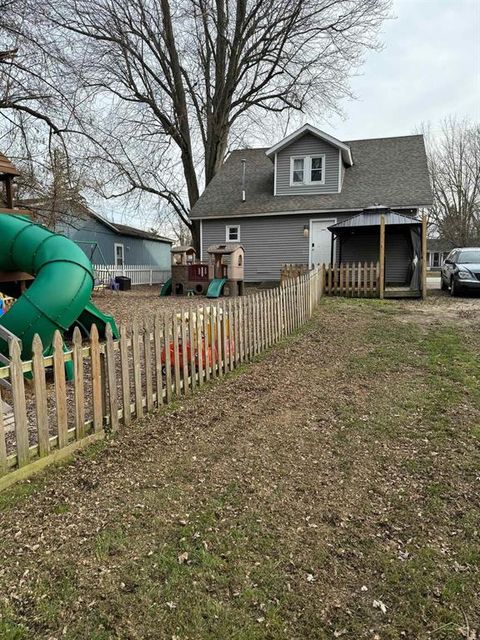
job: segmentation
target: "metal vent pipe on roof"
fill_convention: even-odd
[[[246,159],[241,159],[242,165],[242,202],[245,202],[246,198]]]

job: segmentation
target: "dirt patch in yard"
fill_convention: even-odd
[[[429,291],[429,295],[425,301],[415,301],[409,300],[398,302],[399,307],[404,311],[403,321],[408,322],[413,322],[430,325],[431,324],[449,324],[453,323],[463,325],[467,327],[475,323],[480,324],[480,296],[451,297],[448,292],[436,291]]]
[[[123,438],[88,450],[72,463],[1,495],[0,638],[126,639],[171,638],[307,639],[340,638],[396,639],[476,639],[479,628],[479,482],[480,368],[475,354],[478,323],[425,325],[421,302],[409,308],[406,322],[407,303],[330,299],[323,302],[310,325],[252,365],[161,414],[139,423]]]

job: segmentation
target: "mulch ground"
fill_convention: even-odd
[[[1,494],[0,638],[135,639],[319,639],[477,638],[480,627],[480,501],[479,497],[480,383],[478,328],[479,303],[457,310],[441,298],[425,303],[325,299],[309,325],[255,363],[168,409],[137,424],[122,438],[89,449],[64,466]]]
[[[93,294],[93,301],[103,312],[114,316],[117,324],[124,323],[129,326],[135,321],[139,323],[151,322],[155,315],[170,315],[183,310],[194,309],[200,306],[210,306],[218,304],[219,300],[213,299],[208,299],[204,296],[179,296],[159,297],[160,285],[150,286],[135,286],[129,291],[117,292],[106,289]],[[257,290],[252,287],[246,287],[246,295],[253,293]],[[229,300],[222,297],[221,301]]]

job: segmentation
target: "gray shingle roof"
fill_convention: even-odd
[[[156,233],[121,224],[114,222],[110,222],[120,234],[127,236],[136,237],[149,240],[168,243],[173,245],[173,240],[159,235]]]
[[[391,208],[428,206],[432,204],[432,198],[423,135],[359,140],[347,142],[352,150],[354,165],[346,169],[341,193],[315,195],[273,196],[274,164],[265,154],[266,148],[236,150],[232,152],[218,173],[209,184],[191,212],[192,218],[226,217],[287,212],[344,210],[361,210],[376,203],[381,203]],[[242,179],[241,158],[246,158],[246,202],[241,201]]]
[[[432,252],[449,252],[456,247],[455,243],[445,239],[439,238],[428,238],[427,241],[428,250]]]

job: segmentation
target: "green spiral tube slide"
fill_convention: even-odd
[[[21,340],[23,345],[22,358],[26,360],[31,359],[31,346],[34,335],[39,334],[46,351],[50,349],[55,331],[58,329],[62,334],[69,329],[82,317],[83,321],[79,325],[85,332],[89,330],[94,321],[102,334],[107,324],[111,324],[114,335],[119,336],[113,318],[103,315],[90,301],[94,280],[92,265],[82,250],[72,241],[65,237],[53,233],[46,228],[32,223],[27,217],[16,215],[0,214],[0,270],[25,272],[35,277],[30,287],[19,297],[6,314],[0,317],[0,325],[11,331]],[[0,352],[8,356],[8,345],[0,337]]]

